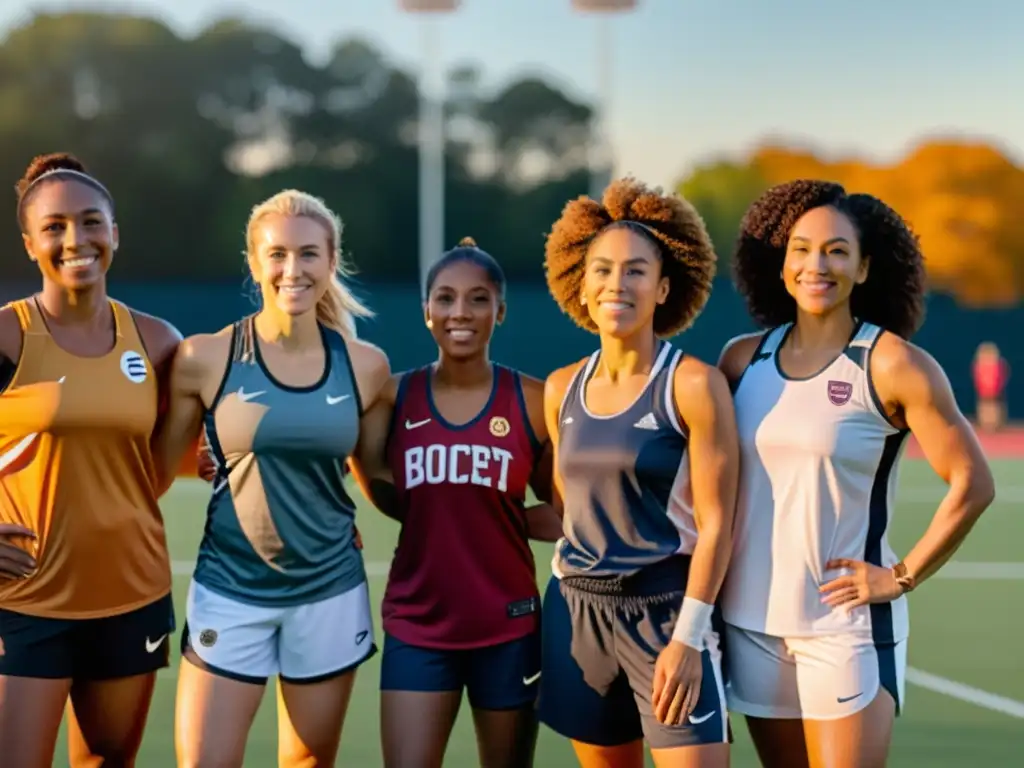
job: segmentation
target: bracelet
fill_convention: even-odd
[[[711,628],[711,620],[714,606],[692,598],[684,597],[681,609],[672,634],[672,640],[680,642],[699,651],[704,651],[706,636]]]

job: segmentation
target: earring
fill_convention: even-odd
[[[432,319],[427,319],[426,323],[426,327],[429,329],[433,329],[433,323]]]
[[[581,293],[580,300],[581,305],[586,305],[586,296],[582,294]]]

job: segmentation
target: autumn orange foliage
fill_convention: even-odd
[[[735,194],[750,197],[749,176],[758,176],[763,188],[799,177],[835,180],[853,192],[867,192],[883,199],[903,215],[921,238],[931,289],[952,294],[963,304],[977,306],[1003,306],[1017,302],[1024,293],[1024,170],[997,148],[983,143],[950,140],[924,142],[894,165],[873,164],[854,159],[828,161],[809,151],[768,145],[756,151],[743,163],[748,183]],[[716,196],[721,197],[721,181],[700,176],[714,173],[720,165],[699,170],[679,187],[701,211],[701,190],[714,188]],[[719,250],[728,250],[732,243],[715,239]]]

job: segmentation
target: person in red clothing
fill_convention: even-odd
[[[1009,366],[994,343],[985,341],[977,349],[972,370],[977,397],[977,418],[980,429],[987,431],[996,431],[1004,425],[1006,409],[1005,402],[1005,389],[1009,379]]]
[[[377,474],[367,463],[355,477],[381,511],[399,520],[402,526],[383,602],[384,643],[381,674],[381,707],[384,766],[425,768],[440,767],[465,689],[473,711],[481,765],[518,768],[532,765],[537,729],[534,707],[540,675],[540,602],[529,538],[553,541],[561,535],[561,520],[547,502],[527,507],[528,487],[541,499],[550,499],[551,454],[543,416],[543,382],[490,361],[488,348],[492,332],[505,317],[505,278],[497,262],[467,237],[433,266],[426,279],[425,319],[440,352],[437,362],[394,377],[376,414],[378,424],[390,424],[390,430],[368,428],[362,440],[383,439],[379,446],[366,445],[365,455],[379,453],[384,460]]]

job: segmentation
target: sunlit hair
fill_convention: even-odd
[[[924,259],[916,234],[900,215],[881,200],[868,194],[850,193],[840,184],[823,180],[799,179],[777,185],[767,190],[750,206],[742,220],[733,258],[735,283],[754,320],[763,327],[770,328],[797,320],[797,304],[780,278],[792,229],[805,213],[820,207],[830,207],[847,217],[857,231],[861,255],[870,260],[866,282],[854,287],[850,300],[851,314],[906,339],[910,338],[920,326],[924,318],[926,277]]]
[[[246,235],[247,255],[250,260],[255,258],[256,249],[255,236],[260,220],[266,216],[274,214],[296,217],[308,217],[320,223],[326,229],[330,250],[334,255],[336,263],[335,272],[331,277],[327,290],[316,305],[316,315],[319,322],[349,338],[357,338],[356,317],[373,318],[373,312],[356,298],[343,279],[352,275],[355,270],[342,256],[341,247],[342,221],[321,199],[304,192],[287,188],[253,207],[248,223]]]
[[[701,216],[691,204],[677,195],[666,195],[658,188],[650,188],[634,178],[628,177],[611,182],[600,201],[583,196],[567,203],[560,218],[554,224],[546,242],[545,269],[549,290],[563,311],[581,327],[598,334],[598,327],[580,300],[584,280],[587,250],[599,236],[613,226],[624,226],[647,238],[655,245],[661,258],[661,275],[669,279],[668,298],[654,310],[654,331],[659,337],[668,338],[688,328],[700,313],[709,298],[717,265],[715,252]]]

